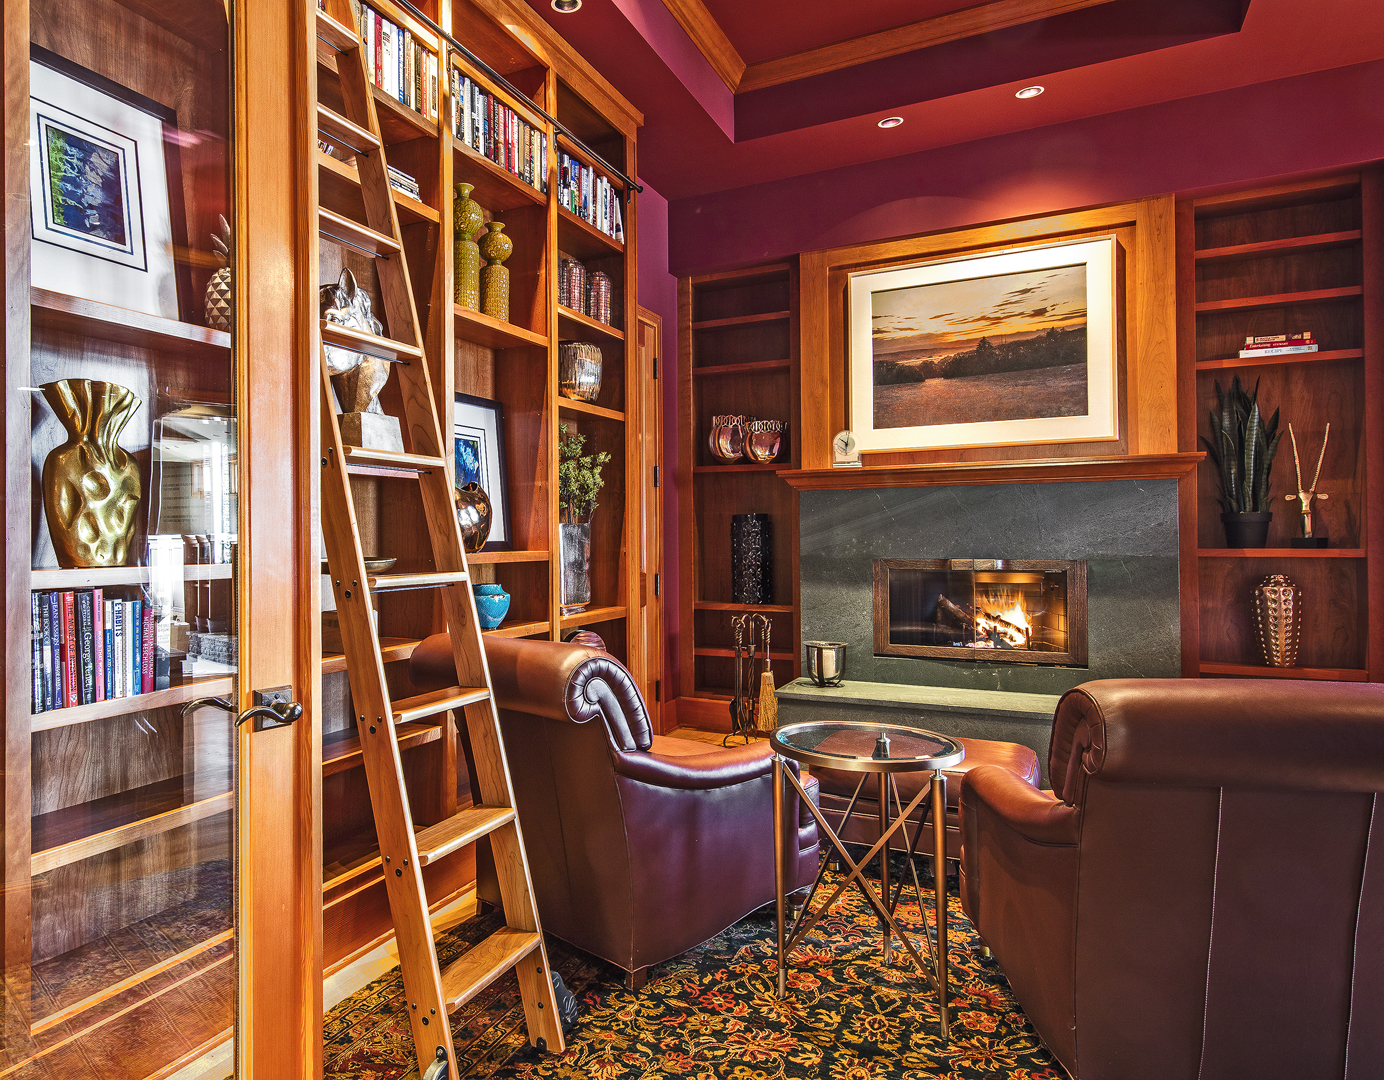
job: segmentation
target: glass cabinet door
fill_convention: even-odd
[[[11,424],[27,408],[28,461],[15,462],[13,433],[6,465],[12,492],[28,484],[27,585],[10,551],[6,604],[27,609],[28,641],[7,640],[8,677],[28,675],[27,710],[11,687],[6,698],[4,1019],[0,1075],[134,1078],[231,1073],[237,997],[237,799],[240,612],[236,603],[242,510],[233,296],[234,229],[231,4],[216,0],[30,0],[28,46],[6,40],[6,81],[28,77],[29,250],[27,270],[9,253],[7,295],[30,298],[28,357],[8,338],[9,379],[29,400],[6,405]],[[7,8],[7,40],[17,29]]]

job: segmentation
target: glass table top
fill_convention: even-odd
[[[945,735],[902,725],[844,721],[815,721],[784,725],[771,734],[771,742],[778,753],[805,763],[848,771],[873,772],[933,771],[953,767],[965,758],[965,750],[958,741]]]

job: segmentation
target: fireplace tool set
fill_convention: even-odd
[[[771,624],[768,615],[756,613],[742,613],[731,618],[734,640],[734,696],[730,706],[732,730],[722,743],[728,746],[732,738],[743,737],[747,743],[763,731],[772,731],[776,724],[776,701],[770,663],[770,642]]]

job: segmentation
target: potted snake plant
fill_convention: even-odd
[[[1211,437],[1200,437],[1218,471],[1223,524],[1228,548],[1261,548],[1265,546],[1271,518],[1270,473],[1281,435],[1277,408],[1266,425],[1258,400],[1259,384],[1257,380],[1253,393],[1246,392],[1236,375],[1227,392],[1216,381],[1217,409],[1210,411]]]
[[[559,428],[558,502],[559,506],[559,535],[561,559],[561,579],[560,598],[562,614],[568,615],[584,611],[591,602],[589,569],[591,538],[591,520],[596,508],[596,496],[604,484],[601,470],[611,459],[610,453],[583,454],[586,438],[563,424]]]

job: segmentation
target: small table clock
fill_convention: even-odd
[[[833,466],[860,466],[859,451],[855,440],[850,430],[844,430],[836,434],[832,442]]]

